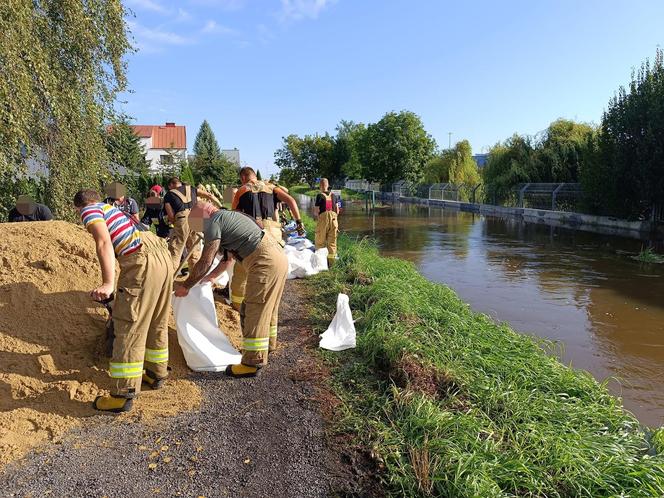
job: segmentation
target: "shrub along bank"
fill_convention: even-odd
[[[312,306],[312,317],[331,317],[339,291],[349,294],[358,333],[357,349],[341,353],[323,353],[332,367],[335,388],[341,398],[339,430],[354,432],[379,460],[388,492],[395,496],[489,497],[494,496],[664,496],[664,455],[657,453],[658,439],[640,427],[636,419],[622,409],[620,401],[585,372],[565,367],[550,352],[550,344],[515,332],[508,325],[495,323],[487,316],[473,312],[449,287],[426,281],[409,262],[381,257],[371,243],[340,238],[340,260],[335,268],[310,280],[320,298]]]

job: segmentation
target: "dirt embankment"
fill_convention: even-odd
[[[31,448],[41,443],[60,439],[70,428],[84,423],[97,413],[91,407],[91,402],[110,385],[107,371],[108,361],[103,355],[104,329],[107,314],[105,309],[90,299],[89,291],[100,284],[100,273],[92,237],[81,227],[69,222],[45,222],[0,224],[0,465],[21,457]],[[133,412],[121,418],[132,420],[174,415],[181,411],[198,408],[201,400],[200,390],[193,382],[183,379],[188,371],[176,339],[175,329],[171,326],[170,337],[171,379],[158,396],[148,390],[138,399]]]

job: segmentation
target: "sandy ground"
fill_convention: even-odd
[[[359,452],[345,439],[328,436],[323,412],[333,413],[334,398],[323,386],[326,374],[311,352],[317,341],[306,318],[306,282],[290,280],[282,303],[280,325],[280,347],[257,378],[233,380],[220,373],[196,373],[190,377],[203,392],[203,404],[198,412],[182,412],[170,419],[161,419],[160,424],[128,423],[120,417],[104,416],[94,417],[96,423],[83,426],[64,437],[60,444],[43,447],[20,461],[7,466],[0,476],[0,486],[3,496],[132,497],[160,496],[215,497],[289,497],[370,496],[376,494],[365,487],[366,483],[375,484]],[[230,326],[238,315],[222,303],[216,303],[220,320]]]
[[[107,315],[106,309],[90,300],[88,292],[100,283],[100,273],[92,238],[81,226],[58,221],[0,224],[0,466],[21,457],[32,448],[47,443],[58,442],[72,428],[91,423],[97,414],[90,403],[110,385],[107,371],[108,361],[103,355],[104,327]],[[175,340],[175,331],[172,327],[170,355],[173,371],[164,391],[158,397],[149,391],[138,400],[132,413],[124,417],[128,420],[152,420],[199,408],[201,400],[200,388],[190,380],[184,379],[188,372],[182,353]]]

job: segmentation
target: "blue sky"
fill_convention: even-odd
[[[632,70],[664,44],[664,0],[486,0],[482,1],[398,0],[122,0],[136,14],[128,19],[139,52],[128,57],[131,93],[123,95],[121,107],[139,124],[158,124],[170,121],[186,125],[190,151],[201,120],[208,119],[222,148],[239,147],[242,160],[266,173],[274,172],[273,155],[284,135],[333,131],[340,119],[374,123],[387,111],[407,109],[420,115],[426,128],[441,146],[447,147],[449,131],[453,142],[466,137],[478,153],[515,132],[533,134],[545,128],[553,120],[560,117],[598,123],[610,97],[621,84],[627,84]]]

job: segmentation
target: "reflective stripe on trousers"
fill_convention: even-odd
[[[150,349],[146,348],[145,353],[145,361],[153,363],[160,363],[168,361],[168,348],[162,349]]]
[[[132,378],[141,377],[143,372],[143,361],[138,362],[124,363],[116,363],[112,362],[109,364],[110,370],[110,377],[115,378]]]

